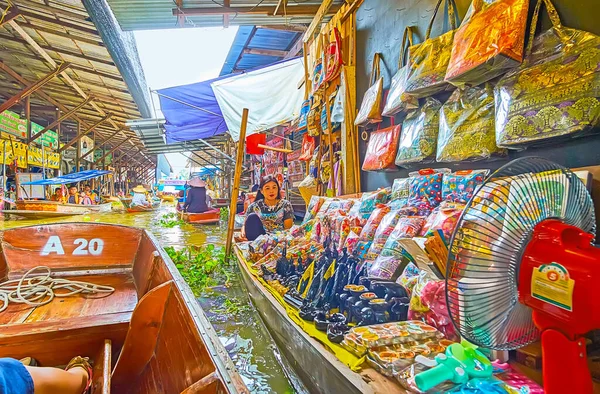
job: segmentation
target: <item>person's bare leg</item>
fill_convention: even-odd
[[[82,394],[87,383],[88,377],[87,371],[82,368],[78,367],[65,371],[57,368],[47,367],[33,367],[25,366],[31,376],[34,383],[34,394],[54,394],[58,393],[71,394]]]

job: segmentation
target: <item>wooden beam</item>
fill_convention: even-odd
[[[278,2],[274,12],[274,15],[277,15],[279,8],[283,5],[284,12],[282,12],[282,15],[285,15],[285,10],[287,1],[285,0],[278,0]]]
[[[34,135],[28,140],[28,144],[40,137],[45,133],[50,130],[54,127],[58,125],[64,120],[68,118],[75,113],[84,106],[90,101],[91,97],[89,97],[77,106],[65,113],[47,126],[43,129]]]
[[[30,44],[37,53],[41,56],[53,67],[57,66],[56,62],[52,59],[46,51],[42,48],[13,20],[9,22],[10,26]],[[65,72],[62,73],[63,78],[82,98],[86,99],[88,96],[70,76]],[[90,104],[100,116],[105,116],[106,112],[91,99]],[[115,130],[120,130],[120,126],[113,120],[109,116],[108,120]],[[123,134],[133,146],[135,144],[126,133]],[[141,155],[145,157],[149,162],[153,162],[144,153],[140,151]]]
[[[333,0],[323,0],[320,6],[303,37],[304,42],[308,42],[312,37],[314,33],[320,25],[325,15],[333,8],[334,8],[336,12],[339,7],[333,7]]]
[[[19,22],[20,26],[32,29],[37,31],[46,33],[61,37],[70,39],[76,41],[85,43],[93,45],[100,47],[105,47],[104,43],[99,39],[87,38],[80,35],[76,35],[68,33],[54,29],[30,23]]]
[[[226,249],[225,258],[228,260],[231,253],[235,223],[235,215],[241,175],[243,166],[243,162],[245,150],[245,144],[246,132],[248,117],[248,109],[244,107],[242,115],[239,139],[238,144],[235,169],[233,180],[233,186],[231,194],[229,211],[230,213],[228,221],[228,228],[226,242]]]
[[[267,49],[251,48],[247,48],[243,50],[244,55],[245,54],[259,55],[266,56],[270,56],[275,57],[282,58],[286,56],[288,52],[287,51],[273,50]]]
[[[15,7],[11,7],[6,14],[0,23],[0,27],[1,27],[5,24],[11,21],[20,15],[21,15],[20,11]]]
[[[263,30],[272,30],[283,31],[298,32],[303,33],[307,30],[307,26],[298,24],[291,24],[287,25],[262,25],[256,26],[258,29]]]
[[[39,14],[35,12],[31,12],[27,10],[20,9],[21,14],[29,18],[32,18],[44,22],[61,26],[70,29],[85,33],[96,36],[100,35],[95,28],[90,28],[73,23],[68,22],[64,20],[60,20]]]
[[[24,98],[25,98],[32,94],[38,90],[56,76],[65,70],[69,67],[69,63],[63,63],[63,64],[43,77],[43,78],[32,84],[26,87],[15,95],[10,98],[0,105],[0,113],[9,108]]]
[[[104,153],[101,158],[96,161],[95,160],[95,164],[103,163],[106,157],[117,150],[117,149],[127,141],[127,139],[124,139],[112,148],[107,152]]]
[[[91,126],[86,129],[85,131],[81,132],[69,142],[59,149],[58,153],[62,152],[76,143],[84,136],[85,136],[91,132],[98,126],[105,121],[107,121],[113,115],[111,114],[107,114],[102,118]]]
[[[182,12],[178,12],[177,17],[177,23],[179,27],[184,27],[185,25],[185,16]],[[182,8],[183,6],[183,0],[176,0],[175,3],[178,9]]]
[[[292,47],[287,53],[284,57],[284,59],[289,59],[299,55],[303,50],[304,41],[303,40],[301,36],[296,40],[296,41]]]
[[[251,7],[193,7],[181,8],[181,11],[187,16],[219,15],[232,14],[257,15],[263,15],[274,16],[275,7],[267,6]],[[314,16],[323,6],[321,3],[321,6],[313,5],[302,5],[288,6],[285,13],[289,16]],[[331,7],[332,0],[323,0],[329,4],[328,10],[322,15],[324,16],[329,13],[335,13],[340,7],[340,5],[334,5]],[[172,16],[177,16],[179,9],[175,7],[172,11]]]
[[[230,19],[229,14],[224,14],[223,17],[223,26],[224,28],[228,28],[230,24]],[[230,7],[230,0],[223,0],[223,3],[224,7]]]

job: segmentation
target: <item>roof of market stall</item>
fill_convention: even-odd
[[[149,1],[107,0],[123,30],[140,30],[182,27],[199,27],[241,25],[277,25],[310,24],[322,1],[320,0],[229,0],[229,10],[222,1],[206,0],[155,0]],[[332,6],[327,15],[333,15],[345,0],[334,0]]]
[[[220,73],[221,76],[261,67],[278,61],[296,56],[302,49],[302,34],[306,30],[305,26],[298,25],[290,26],[281,27],[259,26],[240,26],[233,41],[229,52]]]
[[[0,0],[2,10],[8,9],[7,15],[0,25],[0,103],[13,96],[27,85],[40,80],[53,71],[68,65],[67,69],[53,78],[40,89],[30,96],[32,120],[43,126],[55,120],[57,107],[65,112],[76,107],[90,97],[91,99],[75,114],[85,125],[92,126],[109,115],[95,130],[97,137],[97,144],[106,141],[108,150],[122,143],[120,149],[143,162],[149,162],[154,159],[149,156],[140,140],[134,132],[125,127],[125,121],[149,115],[149,98],[132,33],[123,33],[107,10],[99,7],[104,0],[85,0],[81,1],[63,0],[44,1],[30,0]],[[60,123],[64,143],[77,134],[77,123],[71,118]],[[91,21],[96,20],[99,28]],[[130,91],[135,93],[135,101]]]
[[[21,185],[51,185],[64,184],[77,183],[82,181],[91,179],[95,178],[112,173],[111,171],[97,170],[86,170],[80,172],[72,173],[57,177],[54,178],[44,179],[28,182],[22,182]]]

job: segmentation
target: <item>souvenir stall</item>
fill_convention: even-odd
[[[252,241],[237,243],[235,251],[251,297],[282,349],[298,366],[298,373],[314,392],[592,393],[594,389],[600,344],[590,332],[599,328],[594,282],[600,273],[600,253],[592,244],[596,226],[595,206],[599,206],[598,166],[570,169],[542,158],[524,156],[508,163],[513,151],[559,143],[590,134],[600,126],[599,96],[600,80],[600,36],[563,25],[551,0],[518,0],[474,1],[460,21],[453,2],[440,0],[433,10],[427,30],[420,35],[412,25],[403,29],[398,67],[388,84],[383,81],[384,62],[379,51],[372,56],[368,90],[358,103],[352,126],[358,127],[365,147],[361,162],[364,173],[385,174],[378,190],[353,195],[338,193],[330,174],[323,174],[323,162],[335,164],[335,135],[330,105],[324,105],[326,126],[314,130],[319,103],[336,104],[338,94],[327,79],[328,59],[340,46],[333,28],[309,45],[312,55],[324,47],[325,56],[307,63],[312,76],[299,125],[306,125],[302,151],[309,159],[308,175],[300,189],[309,204],[303,222],[287,231],[263,235]],[[431,32],[444,15],[448,14],[448,30],[437,37]],[[541,12],[549,15],[550,29],[538,29]],[[336,27],[335,16],[327,26]]]

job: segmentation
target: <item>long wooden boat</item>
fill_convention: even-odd
[[[176,198],[176,196],[174,195],[166,194],[162,194],[159,196],[162,201],[169,202],[174,202]]]
[[[171,260],[147,230],[115,225],[82,223],[67,223],[17,228],[1,233],[0,270],[0,284],[19,277],[35,266],[45,266],[51,268],[53,277],[83,281],[115,288],[111,294],[86,296],[80,294],[54,299],[46,305],[36,306],[11,303],[0,315],[0,357],[34,357],[43,366],[64,366],[73,356],[89,356],[94,366],[92,394],[124,393],[150,394],[193,393],[248,393],[247,389],[194,296]]]
[[[207,212],[201,213],[182,213],[182,217],[185,222],[193,224],[215,224],[219,223],[220,219],[220,210],[212,210]]]
[[[253,274],[241,251],[238,246],[234,245],[234,250],[243,281],[248,290],[248,294],[251,300],[284,356],[290,361],[295,371],[311,393],[342,393],[346,394],[357,393],[383,393],[390,394],[407,393],[399,385],[370,368],[363,368],[360,373],[354,372],[346,365],[339,360],[320,342],[310,336],[297,325],[288,315],[285,308]]]
[[[132,199],[130,198],[120,198],[120,200],[125,207],[127,212],[129,213],[133,213],[144,212],[154,211],[160,208],[161,202],[160,200],[152,203],[151,206],[145,206],[137,205],[133,206],[131,205]]]
[[[27,219],[37,219],[56,218],[61,217],[76,216],[85,214],[91,211],[75,212],[60,212],[48,211],[26,210],[2,210],[1,213],[5,215],[21,217]]]
[[[106,203],[95,205],[87,205],[63,203],[45,200],[17,200],[16,205],[18,210],[45,211],[51,212],[72,213],[86,213],[90,211],[95,212],[110,212],[112,208],[111,203]]]

